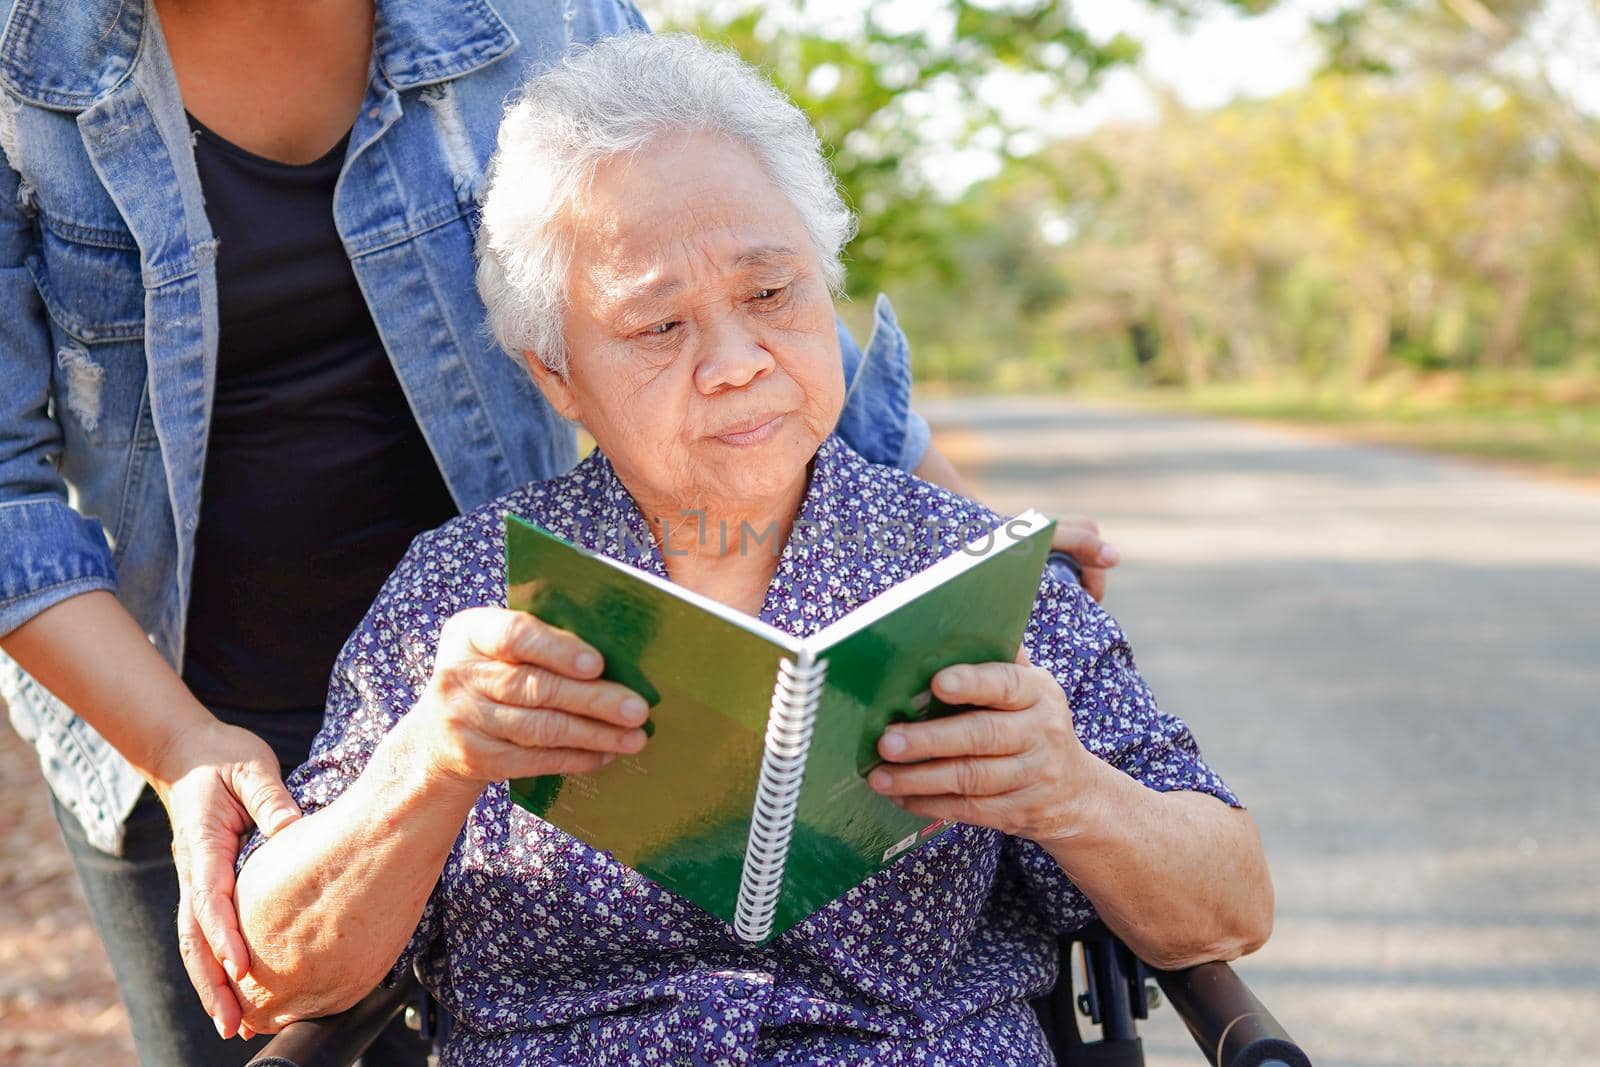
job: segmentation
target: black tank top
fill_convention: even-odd
[[[220,336],[214,399],[193,571],[184,678],[199,699],[222,717],[264,733],[286,763],[303,760],[321,717],[331,668],[339,649],[414,536],[454,516],[456,509],[397,380],[334,224],[332,197],[349,138],[310,165],[288,165],[258,157],[231,144],[190,118],[207,215],[216,238]]]

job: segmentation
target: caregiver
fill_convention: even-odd
[[[247,1054],[221,1045],[241,1017],[222,970],[239,979],[251,964],[234,919],[232,867],[239,834],[253,823],[273,832],[299,816],[279,777],[304,759],[321,719],[327,678],[339,646],[414,535],[512,488],[566,471],[577,459],[572,431],[486,335],[471,262],[477,199],[505,93],[576,43],[644,27],[636,11],[617,0],[446,3],[439,0],[90,0],[72,5],[16,0],[0,35],[0,616],[0,646],[10,657],[0,687],[17,728],[38,746],[62,825],[147,1063],[227,1063]],[[849,393],[839,431],[858,452],[949,484],[954,476],[909,410],[905,343],[885,308],[864,356],[841,336]],[[1110,561],[1088,525],[1064,534],[1085,565]]]

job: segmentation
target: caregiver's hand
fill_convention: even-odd
[[[581,639],[523,612],[499,608],[472,608],[455,615],[443,626],[433,674],[415,709],[404,719],[436,773],[475,795],[487,784],[509,778],[592,772],[622,754],[639,752],[645,742],[646,701],[622,685],[597,679],[603,666],[601,656]]]
[[[242,979],[250,967],[251,957],[241,933],[234,905],[234,867],[243,834],[256,825],[269,837],[300,817],[301,812],[281,780],[278,761],[268,745],[251,732],[207,718],[174,733],[151,771],[152,785],[165,808],[172,826],[172,846],[180,890],[177,924],[180,952],[191,983],[222,1037],[230,1037],[241,1029],[241,1008],[226,978]]]
[[[1108,767],[1085,749],[1074,732],[1071,712],[1061,687],[1046,670],[1030,666],[1021,652],[1017,662],[952,666],[933,676],[933,693],[946,703],[978,705],[972,710],[936,719],[891,725],[879,741],[878,752],[886,762],[869,773],[869,784],[907,810],[930,819],[947,819],[988,827],[1048,845],[1072,838]]]
[[[1073,558],[1079,566],[1083,588],[1098,602],[1103,602],[1106,594],[1108,570],[1120,563],[1120,552],[1112,545],[1102,539],[1098,522],[1087,516],[1058,516],[1052,542],[1052,550],[1065,553]]]

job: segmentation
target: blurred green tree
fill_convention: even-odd
[[[662,23],[725,41],[757,63],[813,117],[863,228],[848,252],[850,292],[894,294],[926,377],[1015,388],[1053,387],[1101,370],[1167,383],[1323,381],[1348,389],[1391,376],[1600,365],[1600,135],[1557,76],[1548,53],[1564,18],[1595,14],[1598,0],[1360,0],[1320,24],[1328,59],[1319,78],[1277,97],[1194,111],[1156,85],[1161,115],[1155,123],[1109,126],[1061,144],[1042,145],[1007,96],[1030,95],[1043,107],[1068,105],[1140,55],[1136,40],[1087,35],[1070,5],[1034,0],[931,0],[919,4],[870,2],[828,21],[807,0],[684,0]],[[990,154],[1000,172],[954,196],[938,171],[964,150]],[[1182,19],[1207,9],[1181,0],[1147,0]],[[1260,0],[1213,0],[1209,6],[1260,11]]]
[[[807,0],[739,0],[715,4],[691,1],[669,9],[660,29],[684,29],[728,45],[759,66],[807,112],[822,137],[847,198],[863,219],[860,233],[848,251],[850,294],[870,294],[886,287],[890,279],[924,276],[945,287],[963,284],[962,225],[972,214],[952,209],[937,188],[936,160],[962,150],[992,153],[1001,160],[1027,156],[1041,147],[1036,137],[1008,114],[999,95],[1010,92],[1030,93],[1043,106],[1056,105],[1094,89],[1106,71],[1133,63],[1140,45],[1125,34],[1097,41],[1082,28],[1072,4],[1053,0],[928,0],[914,6],[867,0],[848,18],[824,19]],[[1252,12],[1270,7],[1276,0],[1145,0],[1146,5],[1185,18],[1210,8],[1227,7]]]
[[[1575,162],[1600,177],[1600,120],[1581,106],[1572,89],[1554,71],[1563,64],[1587,78],[1600,63],[1600,4],[1595,0],[1361,0],[1316,23],[1326,50],[1328,71],[1374,73],[1391,77],[1446,76],[1465,83],[1492,84],[1524,101],[1532,113],[1529,117],[1548,125]]]
[[[1154,328],[1160,339],[1159,377],[1195,385],[1218,375],[1253,378],[1285,366],[1314,375],[1338,374],[1359,385],[1401,360],[1425,369],[1523,366],[1534,360],[1534,334],[1585,325],[1568,298],[1573,292],[1600,293],[1600,278],[1573,221],[1583,215],[1584,187],[1568,179],[1525,101],[1503,94],[1483,94],[1436,75],[1404,86],[1359,75],[1329,76],[1299,91],[1203,113],[1188,112],[1171,100],[1158,126],[1108,129],[1051,151],[1051,160],[1074,187],[1077,236],[1058,257],[1077,303],[1101,305],[1100,325],[1121,332]]]

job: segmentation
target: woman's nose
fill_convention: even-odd
[[[705,353],[695,369],[695,385],[703,394],[710,395],[726,389],[741,388],[772,370],[776,364],[773,355],[753,332],[735,327],[726,327],[709,333]]]

